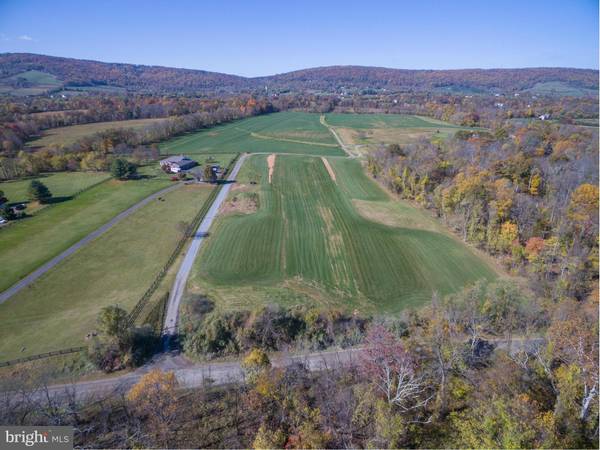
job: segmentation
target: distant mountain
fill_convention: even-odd
[[[427,90],[439,92],[486,92],[535,90],[538,85],[544,87],[543,93],[596,93],[598,88],[598,71],[588,69],[554,68],[436,70],[411,70],[356,66],[336,66],[313,68],[269,76],[250,78],[220,73],[197,70],[103,62],[21,53],[0,53],[0,92],[28,95],[62,89],[121,92],[125,91],[163,93],[215,93],[263,90],[267,87],[272,92],[290,91],[347,92],[395,91],[404,90]],[[548,91],[548,86],[553,87],[554,91]]]

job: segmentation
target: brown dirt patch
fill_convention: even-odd
[[[234,195],[225,202],[221,208],[221,213],[225,215],[226,214],[238,213],[243,214],[251,214],[257,211],[258,207],[257,195]]]
[[[268,176],[269,184],[273,183],[272,182],[272,177],[274,170],[275,164],[276,154],[270,154],[267,158],[268,170],[269,168]]]
[[[334,171],[329,162],[325,157],[321,157],[321,159],[332,180],[335,182],[336,182],[336,176]]]

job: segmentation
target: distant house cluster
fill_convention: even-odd
[[[172,156],[168,158],[161,160],[160,163],[161,168],[166,172],[174,173],[178,173],[183,170],[187,170],[198,165],[198,163],[191,159],[186,156],[181,155],[179,156]]]

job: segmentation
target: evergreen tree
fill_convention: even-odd
[[[28,191],[28,196],[31,201],[37,201],[41,203],[46,203],[51,199],[52,195],[50,191],[45,184],[38,180],[33,180],[30,184]]]

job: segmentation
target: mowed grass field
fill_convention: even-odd
[[[97,314],[102,307],[117,304],[130,311],[170,256],[181,235],[176,226],[179,221],[191,221],[206,199],[212,187],[207,185],[188,185],[166,194],[163,201],[156,200],[137,211],[67,259],[27,288],[0,305],[0,361],[72,346],[83,345],[85,335],[95,328]]]
[[[166,178],[152,178],[139,180],[125,181],[109,180],[94,187],[73,198],[42,209],[32,216],[12,223],[0,230],[0,291],[3,291],[38,267],[111,219],[119,213],[151,194],[171,184]]]
[[[99,132],[111,129],[122,129],[126,128],[137,129],[142,129],[148,126],[166,120],[162,118],[157,118],[153,119],[141,119],[118,121],[101,122],[55,128],[44,131],[41,137],[28,141],[27,145],[31,147],[37,147],[68,146],[83,138]]]
[[[442,295],[454,292],[479,279],[492,279],[496,277],[495,271],[464,245],[449,235],[436,229],[421,212],[407,205],[402,205],[405,211],[390,208],[385,214],[404,214],[408,217],[393,224],[376,221],[377,215],[357,209],[355,202],[392,205],[392,200],[371,180],[366,177],[358,161],[344,158],[328,158],[336,176],[336,182],[332,180],[320,158],[286,155],[277,155],[272,181],[269,185],[266,155],[255,155],[247,160],[238,178],[239,185],[231,193],[255,190],[259,199],[257,212],[230,212],[217,221],[206,244],[196,261],[188,287],[190,293],[205,294],[223,309],[252,308],[269,303],[330,305],[372,313],[394,313],[430,300],[434,291]]]
[[[39,176],[20,180],[10,181],[0,183],[0,189],[11,203],[21,203],[28,202],[28,198],[27,191],[32,180],[37,180],[41,181],[49,188],[54,198],[62,198],[71,196],[82,190],[102,181],[107,180],[111,176],[106,172],[59,172],[53,173],[43,174]]]
[[[178,154],[182,153],[187,155],[250,152],[248,153],[291,153],[313,155],[343,156],[344,152],[338,145],[330,131],[320,123],[318,114],[298,112],[282,112],[248,118],[194,133],[190,133],[168,141],[160,145],[161,153]]]

